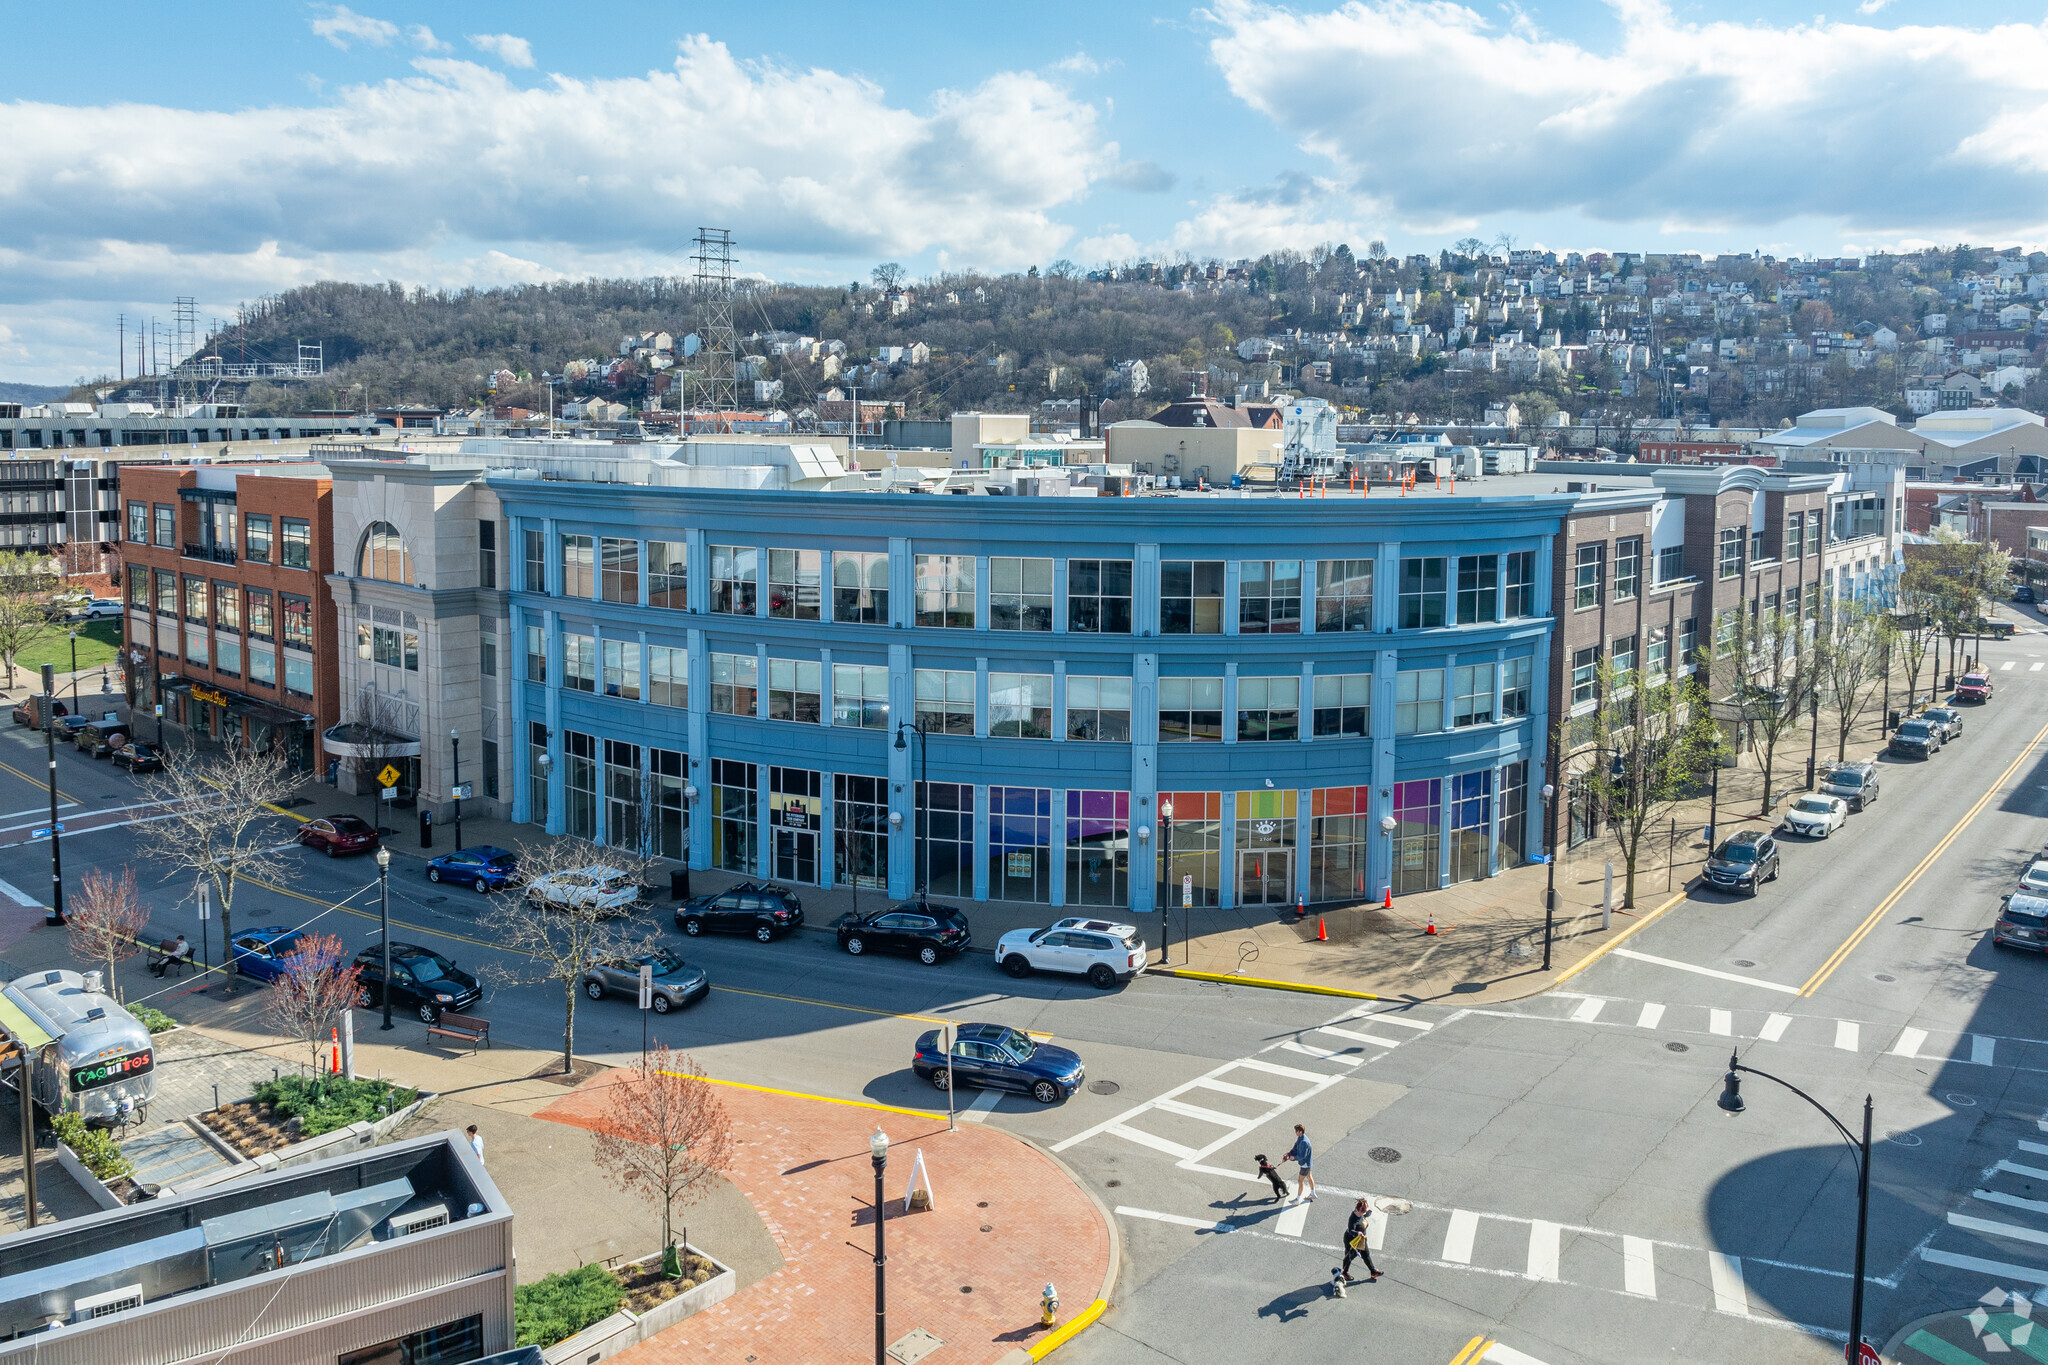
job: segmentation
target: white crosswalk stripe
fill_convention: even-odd
[[[1478,1226],[1478,1214],[1460,1208],[1452,1213],[1444,1240],[1441,1259],[1456,1264],[1467,1264],[1471,1262]]]
[[[2016,661],[2005,661],[2000,666],[2000,671],[2010,671],[2014,669]]]
[[[1283,1236],[1298,1237],[1303,1235],[1310,1206],[1307,1201],[1293,1203],[1282,1210],[1275,1224],[1275,1231]]]
[[[1645,1238],[1624,1235],[1623,1240],[1624,1276],[1625,1291],[1630,1294],[1653,1299],[1657,1297],[1653,1244]]]
[[[1591,1023],[1597,1020],[1606,1002],[1598,998],[1587,998],[1581,1002],[1571,1017],[1573,1022],[1584,1023]]]
[[[1659,1003],[1646,1003],[1642,1006],[1637,1022],[1637,1028],[1656,1029],[1662,1021],[1666,1007]]]
[[[1532,1279],[1553,1282],[1558,1281],[1561,1250],[1561,1227],[1555,1223],[1536,1220],[1530,1223],[1527,1264],[1527,1274]]]
[[[1909,1058],[1917,1058],[1919,1049],[1926,1040],[1927,1031],[1915,1028],[1905,1028],[1901,1032],[1889,1054]]]
[[[1721,1312],[1741,1316],[1748,1316],[1747,1296],[1741,1258],[1710,1250],[1707,1254],[1716,1309]]]
[[[2035,662],[2029,666],[2028,672],[2037,672],[2041,671],[2043,667],[2043,663],[2039,662]]]
[[[1859,1050],[1860,1027],[1856,1022],[1838,1019],[1834,1046],[1839,1049],[1853,1051]]]
[[[1918,1249],[1924,1263],[1965,1272],[1971,1276],[1988,1275],[2006,1283],[2048,1284],[2048,1269],[2011,1263],[2001,1258],[2015,1247],[2048,1247],[2048,1200],[2032,1197],[2038,1192],[2034,1182],[2048,1180],[2048,1169],[2014,1160],[2000,1160],[1984,1172],[1981,1185],[1971,1190],[1964,1208],[1996,1207],[2006,1215],[2000,1218],[1984,1218],[1958,1209],[1950,1210],[1938,1232]],[[2048,1156],[2048,1143],[2016,1139],[2015,1153],[2032,1157]],[[2048,1114],[2036,1119],[2037,1128],[2048,1132]]]

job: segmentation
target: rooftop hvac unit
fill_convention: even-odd
[[[435,1203],[404,1213],[392,1216],[388,1221],[389,1237],[394,1239],[419,1233],[439,1227],[447,1226],[451,1220],[446,1203]]]
[[[134,1284],[98,1294],[79,1298],[74,1301],[71,1321],[86,1322],[142,1306],[144,1297],[141,1284]]]

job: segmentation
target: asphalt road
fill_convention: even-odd
[[[1729,1050],[1805,1090],[1854,1127],[1867,1092],[1877,1113],[1866,1335],[1878,1342],[1920,1314],[1973,1302],[1992,1285],[2047,1284],[2048,1028],[2038,1005],[2046,960],[1991,949],[1983,934],[2002,892],[2048,833],[2048,636],[2032,633],[1985,648],[2000,690],[1955,743],[1927,763],[1885,763],[1883,797],[1828,842],[1785,841],[1784,875],[1752,901],[1696,890],[1556,992],[1507,1006],[1464,1010],[1456,1000],[1369,1004],[1156,978],[1104,993],[1081,983],[1008,979],[979,954],[936,967],[840,955],[825,935],[690,942],[716,988],[700,1006],[653,1021],[654,1035],[694,1053],[713,1076],[930,1110],[944,1098],[908,1073],[911,1042],[938,1017],[994,1020],[1050,1034],[1083,1052],[1092,1086],[1057,1107],[1006,1096],[971,1113],[1052,1146],[1118,1210],[1126,1257],[1116,1306],[1061,1354],[1079,1362],[1337,1359],[1596,1362],[1838,1359],[1847,1324],[1855,1190],[1853,1159],[1826,1120],[1792,1093],[1747,1077],[1742,1116],[1715,1107]],[[238,925],[314,923],[365,946],[376,936],[375,865],[301,853],[290,882],[244,891]],[[135,862],[130,821],[150,818],[149,784],[60,750],[67,868]],[[39,735],[0,732],[0,877],[34,895],[47,885]],[[493,956],[475,893],[427,883],[416,860],[393,862],[392,914],[401,932],[474,968]],[[1410,1205],[1379,1220],[1381,1279],[1336,1302],[1326,1292],[1350,1198],[1363,1191]],[[560,988],[497,990],[485,1006],[499,1038],[544,1049],[561,1043]],[[1317,1144],[1321,1198],[1280,1207],[1252,1173],[1254,1153],[1281,1154],[1298,1121]],[[622,1061],[639,1049],[638,1012],[620,998],[578,1006],[578,1052]],[[140,868],[159,928],[197,930],[187,890]],[[1093,1287],[1062,1286],[1071,1308]]]

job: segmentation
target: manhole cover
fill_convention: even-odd
[[[1122,1182],[1118,1179],[1111,1179],[1105,1182],[1107,1188],[1116,1188],[1120,1187]]]
[[[943,1340],[922,1328],[917,1328],[887,1347],[887,1354],[901,1365],[913,1365],[945,1344]]]
[[[1742,968],[1753,968],[1757,965],[1754,961],[1746,959],[1734,959],[1731,964]]]
[[[1977,1100],[1971,1096],[1954,1092],[1949,1092],[1944,1096],[1948,1102],[1957,1107],[1975,1107]]]
[[[1915,1147],[1922,1145],[1923,1139],[1915,1133],[1901,1131],[1887,1134],[1886,1140],[1900,1146],[1907,1147]]]
[[[973,1286],[969,1285],[960,1286],[960,1293],[965,1294],[970,1294],[974,1292]]]
[[[1879,973],[1874,975],[1874,980],[1883,983],[1895,983],[1897,979],[1895,976],[1885,973]]]
[[[1689,1051],[1689,1045],[1681,1042],[1672,1041],[1665,1044],[1666,1049],[1675,1053],[1683,1053]]]
[[[989,1205],[988,1201],[978,1201],[976,1206],[979,1208],[987,1208]]]
[[[1107,1096],[1119,1093],[1120,1085],[1114,1081],[1104,1080],[1097,1080],[1089,1083],[1088,1088],[1091,1093]]]
[[[1384,1146],[1378,1146],[1369,1150],[1368,1155],[1373,1161],[1383,1164],[1393,1164],[1401,1160],[1402,1154],[1396,1149]]]
[[[980,1225],[979,1230],[980,1232],[985,1233],[992,1231],[992,1225]]]

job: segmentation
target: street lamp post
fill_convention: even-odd
[[[1396,847],[1394,835],[1399,823],[1391,812],[1385,812],[1379,822],[1379,827],[1387,839],[1388,858],[1386,893],[1390,901],[1392,893],[1392,884],[1395,879],[1395,865]]]
[[[1555,886],[1556,825],[1554,807],[1556,792],[1554,784],[1544,783],[1540,793],[1545,809],[1546,839],[1546,877],[1543,971],[1551,970],[1551,955],[1554,924]]]
[[[78,670],[77,659],[77,631],[73,629],[68,632],[72,670],[71,671],[71,683],[73,694],[73,710],[75,714],[78,708],[77,677]]]
[[[459,741],[459,729],[450,728],[452,760],[451,790],[453,794],[454,843],[457,852],[462,849]]]
[[[884,1132],[878,1127],[870,1138],[870,1148],[875,1184],[875,1249],[873,1255],[875,1275],[875,1365],[888,1365],[886,1319],[884,1228],[885,1208],[884,1174],[887,1162],[888,1140]]]
[[[1159,807],[1162,848],[1162,897],[1159,909],[1162,917],[1161,940],[1161,966],[1168,966],[1168,944],[1170,936],[1170,905],[1173,889],[1172,849],[1174,804],[1171,798],[1161,800]]]
[[[916,815],[916,826],[913,832],[913,891],[920,906],[924,903],[926,892],[925,878],[926,870],[923,843],[927,828],[925,805],[927,799],[926,776],[928,770],[926,734],[921,719],[916,723],[898,722],[894,747],[901,752],[908,748],[903,734],[907,730],[917,735],[917,745],[914,807]]]
[[[388,1031],[394,1027],[391,1018],[391,945],[389,937],[388,899],[388,869],[390,862],[389,850],[380,845],[375,856],[379,874],[381,955],[382,959],[382,1021],[379,1031]]]
[[[1806,781],[1807,788],[1813,791],[1815,784],[1817,760],[1819,690],[1817,684],[1809,694],[1811,739]]]
[[[41,702],[41,719],[46,737],[51,865],[52,899],[45,925],[60,926],[66,924],[61,864],[61,835],[58,818],[59,806],[55,752],[55,707],[53,665],[45,664],[40,667],[43,695]],[[24,1106],[28,1102],[24,1091]]]
[[[1740,1093],[1739,1073],[1747,1073],[1774,1081],[1806,1101],[1828,1119],[1856,1158],[1858,1174],[1858,1209],[1851,1300],[1848,1357],[1855,1361],[1863,1342],[1862,1330],[1869,1205],[1869,1190],[1873,1107],[1870,1095],[1866,1094],[1860,1142],[1840,1120],[1811,1096],[1783,1079],[1740,1063],[1738,1056],[1732,1052],[1718,1107],[1731,1114],[1741,1114],[1746,1107]]]

